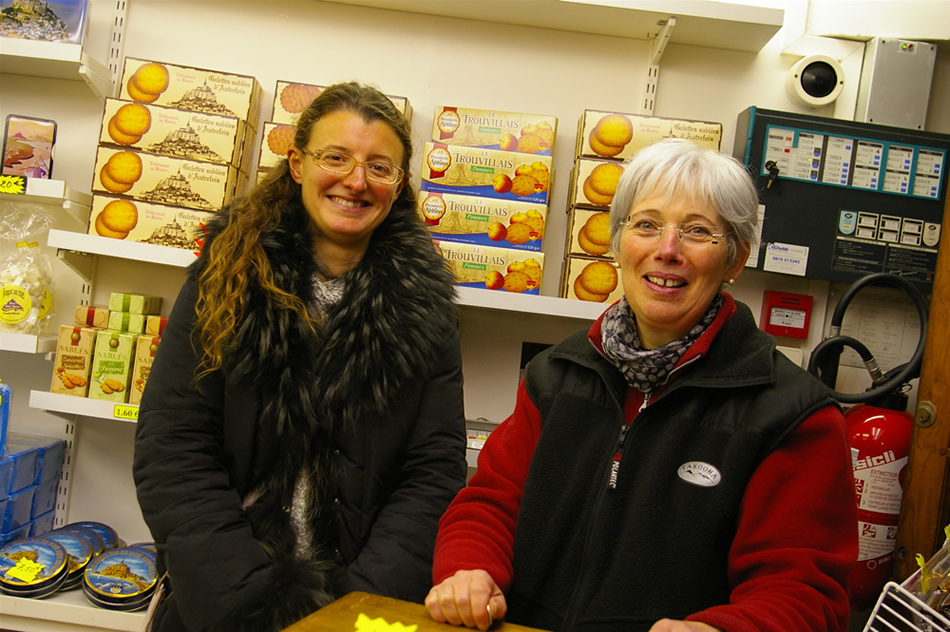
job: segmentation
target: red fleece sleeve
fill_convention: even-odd
[[[729,605],[713,607],[690,616],[687,620],[700,621],[729,632],[786,632],[796,630],[839,632],[848,628],[849,606],[846,589],[848,575],[857,557],[857,516],[848,437],[843,417],[837,409],[828,406],[806,419],[759,467],[751,479],[744,496],[736,534],[730,551],[729,570],[732,589]]]
[[[478,468],[466,487],[459,492],[441,519],[434,552],[433,583],[437,584],[460,570],[481,569],[487,571],[502,590],[507,591],[512,579],[512,564],[515,528],[524,484],[540,431],[540,415],[528,396],[523,381],[519,387],[515,411],[489,435],[478,457]]]

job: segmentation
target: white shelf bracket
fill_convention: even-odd
[[[113,92],[110,96],[116,97],[120,91],[121,74],[124,55],[126,22],[128,13],[128,5],[131,0],[115,0],[115,4],[111,34],[109,56],[107,64],[111,77]]]
[[[676,25],[676,18],[671,16],[668,19],[652,42],[651,51],[641,103],[641,114],[652,115],[654,111],[659,72],[659,63],[666,46]]]
[[[57,255],[63,262],[80,276],[85,281],[87,287],[94,275],[95,257],[89,254],[65,249],[57,249]]]

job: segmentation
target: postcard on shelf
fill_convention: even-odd
[[[86,13],[88,0],[13,0],[3,3],[4,7],[0,15],[0,37],[81,44],[87,24]]]
[[[42,179],[51,179],[54,149],[57,129],[56,121],[11,114],[6,117],[2,174]]]

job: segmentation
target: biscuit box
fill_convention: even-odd
[[[143,314],[138,314],[129,312],[115,311],[111,311],[108,325],[108,329],[124,332],[139,334],[143,334],[145,330],[147,316]]]
[[[198,251],[200,247],[199,241],[203,236],[203,226],[214,216],[215,212],[155,204],[99,194],[94,194],[92,201],[88,234],[123,240]]]
[[[510,293],[539,294],[543,271],[544,254],[511,249],[435,240],[433,241],[455,275],[457,285],[476,288],[505,291]]]
[[[127,147],[148,153],[228,165],[247,170],[250,152],[244,145],[249,136],[246,123],[238,118],[183,110],[150,104],[106,98],[99,139],[100,144],[115,145]]]
[[[685,120],[586,109],[579,120],[577,136],[576,157],[608,158],[623,160],[660,138],[673,137],[691,140],[704,147],[719,150],[722,136],[722,123]]]
[[[278,165],[281,160],[286,158],[288,150],[294,144],[295,129],[294,125],[271,122],[264,122],[262,130],[258,163],[257,167],[258,173],[270,171]]]
[[[159,296],[150,296],[126,293],[112,292],[110,296],[109,304],[110,310],[118,312],[126,312],[138,314],[153,315],[158,315],[161,310],[163,298]]]
[[[546,205],[525,203],[498,199],[429,192],[418,196],[419,212],[433,238],[440,240],[489,246],[509,247],[524,250],[541,251],[547,212]]]
[[[240,172],[231,166],[156,155],[125,149],[99,146],[91,192],[112,195],[119,195],[139,201],[210,211],[219,210],[236,196],[241,185]],[[121,232],[120,226],[113,226],[112,231]]]
[[[108,308],[99,306],[83,305],[79,305],[75,307],[74,322],[76,324],[96,328],[104,328],[108,325],[109,312]]]
[[[129,395],[129,403],[136,405],[140,404],[150,370],[161,339],[157,336],[149,335],[143,335],[136,338],[135,353]]]
[[[605,210],[598,210],[576,207],[570,211],[568,218],[567,239],[565,250],[565,256],[575,256],[603,258],[612,260],[610,241],[610,219],[609,212]]]
[[[571,256],[565,258],[560,281],[560,288],[559,295],[564,298],[603,303],[609,305],[623,297],[623,290],[620,278],[619,268],[615,262],[610,261]]]
[[[99,329],[77,325],[61,325],[58,334],[50,392],[52,393],[85,397],[87,394],[96,337]]]
[[[165,317],[154,315],[149,315],[146,317],[145,334],[151,336],[161,336],[167,323],[167,317]]]
[[[573,167],[569,189],[568,206],[592,208],[604,210],[609,208],[615,194],[620,176],[623,172],[623,163],[601,159],[578,158]]]
[[[314,98],[320,94],[327,86],[292,82],[277,80],[275,90],[275,97],[271,119],[275,123],[295,125],[297,116],[307,108]],[[407,119],[411,121],[412,109],[408,100],[404,97],[385,95]]]
[[[493,198],[547,205],[552,177],[552,160],[550,156],[528,155],[505,151],[454,146],[428,141],[424,147],[420,189],[424,191]]]
[[[258,128],[261,104],[262,90],[258,80],[251,76],[176,65],[163,62],[126,57],[120,87],[119,99],[238,118],[254,129]]]
[[[441,105],[435,107],[431,140],[445,144],[551,156],[554,148],[557,126],[557,118],[553,116],[456,107]]]
[[[88,398],[124,403],[128,403],[130,382],[136,335],[107,329],[98,331],[96,335],[96,343],[89,386]]]

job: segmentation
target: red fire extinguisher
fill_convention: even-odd
[[[851,607],[856,610],[865,610],[874,604],[887,581],[891,578],[902,497],[904,472],[907,465],[914,422],[910,414],[906,412],[907,396],[901,393],[894,393],[873,405],[859,404],[849,409],[845,415],[851,448],[855,488],[858,510],[859,551],[858,560],[849,577],[848,590]]]

